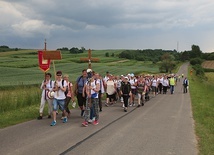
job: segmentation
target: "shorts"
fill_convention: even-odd
[[[79,107],[86,106],[86,97],[84,97],[83,98],[82,93],[78,93],[77,96],[78,103]]]
[[[137,89],[131,89],[132,94],[136,95],[137,93]]]
[[[157,90],[158,89],[154,86],[152,86],[152,92],[156,92]]]
[[[65,101],[64,99],[60,99],[60,100],[54,98],[53,101],[53,111],[57,111],[58,110],[58,106],[59,107],[61,111],[64,111],[64,107]]]
[[[117,95],[115,93],[110,95],[107,93],[106,92],[107,98],[115,100],[113,99],[115,99],[115,95]]]

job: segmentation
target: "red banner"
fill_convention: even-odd
[[[43,58],[43,51],[38,51],[38,55],[39,67],[42,71],[46,72],[50,69],[50,65],[51,61],[50,59],[46,60]]]

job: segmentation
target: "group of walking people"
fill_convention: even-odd
[[[63,123],[67,122],[70,115],[69,104],[72,99],[73,104],[77,98],[77,102],[80,109],[80,116],[85,118],[81,125],[87,127],[90,123],[94,125],[99,124],[99,112],[102,112],[103,108],[103,104],[102,101],[106,95],[105,104],[106,108],[120,101],[123,108],[124,112],[127,112],[129,106],[135,106],[139,107],[145,105],[143,104],[151,98],[149,97],[154,97],[159,94],[167,94],[167,92],[174,94],[176,84],[183,78],[183,92],[187,93],[188,84],[188,80],[182,76],[173,74],[165,75],[141,75],[135,76],[133,73],[119,76],[115,76],[107,72],[104,77],[90,69],[82,69],[82,75],[77,78],[74,86],[69,80],[69,76],[67,74],[63,75],[61,71],[56,71],[56,81],[51,80],[51,74],[46,72],[45,76],[45,80],[41,83],[42,94],[38,120],[39,119],[43,119],[43,114],[44,108],[46,101],[48,104],[48,118],[54,118],[50,126],[55,126],[57,122],[56,119],[56,115],[58,114],[58,110],[62,110],[62,117]],[[72,106],[75,107],[75,104]]]

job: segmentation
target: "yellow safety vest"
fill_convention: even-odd
[[[175,78],[173,77],[174,78],[170,78],[170,85],[175,85]]]

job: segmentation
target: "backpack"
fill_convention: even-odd
[[[124,94],[124,91],[125,87],[124,89],[125,83],[123,82],[121,82],[121,90]],[[131,88],[130,90],[131,86],[130,82],[127,83],[128,87],[128,92],[132,91],[131,90]]]
[[[68,93],[68,84],[66,87],[66,91],[64,93],[66,97]],[[62,81],[62,85],[64,88],[64,78]]]

